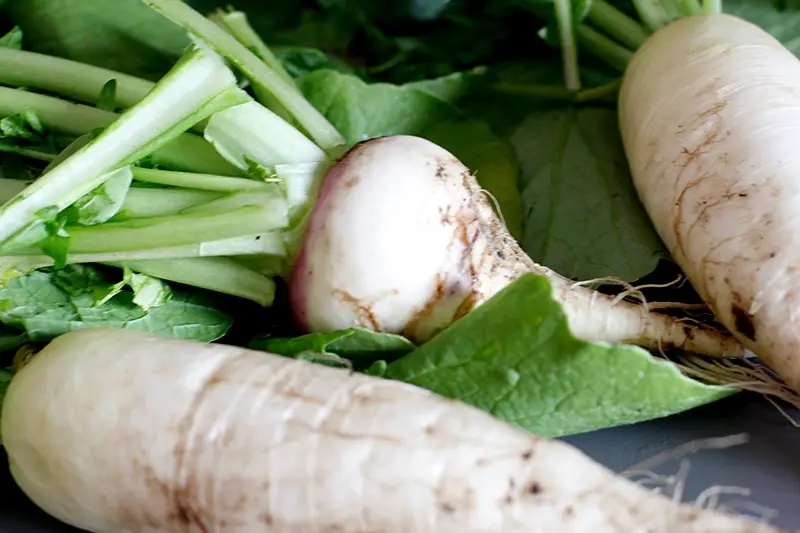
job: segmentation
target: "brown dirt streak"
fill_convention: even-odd
[[[404,335],[408,335],[412,336],[423,320],[431,314],[435,306],[443,299],[445,292],[444,281],[440,273],[437,273],[435,279],[435,288],[433,296],[427,300],[422,309],[414,313],[413,317],[409,321],[404,329]]]
[[[680,229],[682,222],[685,204],[684,197],[689,191],[713,176],[705,174],[691,181],[682,189],[675,202],[677,208],[677,212],[672,223],[672,227],[676,242],[675,250],[671,251],[674,256],[678,251],[685,258],[687,257],[684,239],[681,233]],[[686,170],[684,165],[675,180],[676,186]]]
[[[367,328],[377,331],[381,330],[380,324],[371,306],[366,305],[359,299],[355,297],[347,291],[337,289],[333,291],[334,296],[339,297],[343,303],[347,304],[358,317],[361,326]]]
[[[215,518],[208,509],[198,503],[200,484],[196,473],[188,463],[188,456],[191,452],[195,454],[200,450],[189,444],[189,438],[199,410],[209,391],[218,384],[224,382],[219,376],[222,367],[233,359],[226,359],[219,364],[202,386],[189,406],[185,415],[178,427],[176,442],[173,452],[176,464],[175,475],[174,479],[164,485],[172,509],[168,520],[179,528],[189,532],[194,525],[201,533],[209,533],[210,529],[215,522]]]
[[[721,121],[719,118],[719,112],[727,106],[727,102],[720,102],[702,113],[696,118],[695,122],[716,115],[718,119],[715,123],[713,131],[705,135],[704,139],[692,150],[683,147],[681,155],[687,156],[684,161],[679,161],[678,164],[681,168],[674,181],[676,186],[689,166],[699,160],[701,155],[704,155],[703,149],[720,141],[719,137],[721,130]],[[681,221],[683,217],[684,202],[683,199],[688,190],[704,180],[714,176],[714,174],[706,174],[694,180],[687,186],[683,188],[676,201],[678,211],[673,222],[673,231],[676,241],[676,250],[686,257],[685,247],[682,236],[679,231]]]

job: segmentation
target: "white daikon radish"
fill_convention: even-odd
[[[95,533],[307,533],[311,532],[458,533],[768,533],[776,530],[741,518],[677,504],[608,471],[567,444],[525,434],[472,407],[402,383],[246,349],[156,337],[131,331],[92,329],[68,333],[51,342],[12,378],[3,406],[0,429],[15,481],[39,507],[64,522]]]
[[[719,319],[746,346],[762,358],[795,389],[800,391],[800,245],[795,242],[800,232],[800,61],[766,31],[737,17],[716,13],[679,19],[658,31],[636,52],[625,73],[619,101],[621,132],[636,188],[649,215],[672,256]]]

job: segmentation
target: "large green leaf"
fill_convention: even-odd
[[[525,213],[525,232],[521,244],[532,258],[566,276],[583,280],[611,276],[633,281],[653,272],[659,259],[665,255],[662,244],[636,196],[621,143],[615,113],[604,108],[565,108],[537,111],[529,115],[512,136],[522,167],[522,197]]]
[[[553,299],[549,280],[530,273],[520,278],[489,301],[410,354],[388,365],[385,377],[415,384],[445,396],[467,402],[527,431],[544,436],[560,436],[663,417],[714,401],[733,393],[730,389],[706,385],[684,376],[672,363],[654,358],[646,350],[629,346],[620,347],[580,340],[572,335],[560,304]]]

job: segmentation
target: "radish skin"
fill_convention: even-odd
[[[634,56],[626,72],[619,96],[619,115],[622,136],[637,192],[668,250],[717,317],[747,347],[768,363],[795,391],[800,389],[800,249],[797,245],[800,160],[800,61],[773,37],[755,25],[728,14],[711,14],[680,19],[655,33]]]
[[[721,533],[772,532],[776,529],[712,511],[679,505],[610,472],[569,445],[525,434],[474,408],[406,384],[240,348],[164,338],[123,330],[88,329],[69,333],[54,340],[24,366],[11,381],[2,411],[2,434],[15,481],[38,506],[63,522],[97,533],[302,533],[335,531],[401,533],[582,533]]]
[[[328,331],[357,326],[404,335],[421,343],[494,295],[524,273],[534,272],[548,277],[568,317],[573,333],[584,340],[637,344],[651,349],[678,348],[694,353],[718,356],[742,356],[742,347],[731,335],[708,328],[693,327],[663,314],[647,313],[642,306],[625,302],[615,303],[614,298],[580,286],[531,260],[504,227],[467,167],[443,148],[422,138],[402,135],[375,139],[356,146],[327,173],[290,280],[290,297],[296,321],[308,331]]]

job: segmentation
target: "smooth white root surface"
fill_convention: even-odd
[[[246,349],[161,338],[135,332],[97,329],[69,333],[53,341],[12,379],[2,410],[2,435],[15,481],[41,508],[64,522],[98,533],[294,533],[337,532],[360,533],[640,533],[735,533],[776,531],[744,519],[678,505],[613,474],[567,444],[523,434],[480,411],[409,385]]]
[[[556,297],[562,302],[574,335],[586,340],[637,344],[652,349],[677,347],[703,355],[742,356],[741,344],[729,334],[689,325],[661,314],[648,314],[642,306],[625,302],[615,303],[613,298],[574,284],[558,274],[533,262],[506,230],[468,168],[446,150],[431,142],[415,136],[393,136],[368,141],[354,148],[327,173],[289,286],[296,320],[310,331],[328,331],[358,326],[405,335],[420,342],[426,340],[497,293],[521,275],[530,271],[549,277]]]
[[[800,62],[774,38],[753,24],[729,15],[715,14],[680,19],[654,34],[634,56],[625,75],[620,95],[619,112],[623,141],[639,196],[674,259],[718,317],[745,345],[772,366],[797,391],[800,387],[800,160]]]

